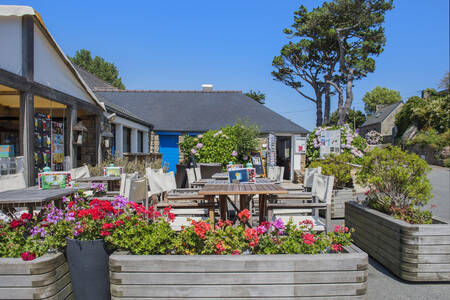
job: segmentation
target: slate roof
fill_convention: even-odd
[[[83,68],[75,64],[73,64],[73,65],[77,71],[82,77],[83,79],[88,85],[94,91],[100,88],[106,88],[111,89],[118,90],[117,88],[111,85],[87,71]]]
[[[131,111],[140,117],[152,123],[156,131],[176,131],[202,132],[212,129],[218,129],[224,126],[234,124],[237,120],[246,121],[250,124],[256,124],[262,133],[309,133],[306,129],[278,114],[261,104],[246,96],[241,91],[134,91],[130,90],[122,91],[103,91],[97,90],[96,94],[118,105],[125,106]]]
[[[402,102],[399,102],[392,104],[385,107],[380,110],[368,118],[361,126],[362,127],[363,127],[383,122]]]

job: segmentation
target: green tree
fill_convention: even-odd
[[[328,78],[332,78],[338,59],[337,51],[338,45],[335,39],[333,39],[329,31],[331,24],[327,22],[327,19],[322,19],[320,25],[318,22],[315,26],[311,26],[308,22],[313,12],[308,12],[306,8],[302,5],[298,10],[294,12],[294,22],[290,28],[283,29],[288,38],[298,38],[299,40],[295,42],[291,41],[282,47],[280,55],[274,57],[272,64],[276,70],[272,72],[273,79],[281,82],[294,89],[303,97],[316,104],[316,126],[320,126],[324,123],[328,123],[330,114],[330,91],[329,86],[326,82]],[[322,98],[325,93],[325,112],[322,116]],[[305,91],[306,85],[312,88],[314,95],[309,94]]]
[[[360,128],[362,124],[366,121],[366,117],[364,113],[362,112],[363,111],[350,109],[348,115],[346,116],[345,123],[349,124],[351,129],[355,130],[356,128]],[[330,125],[337,125],[338,119],[338,110],[337,110],[332,113],[330,120]]]
[[[447,71],[444,76],[441,80],[438,86],[440,88],[448,90],[450,89],[450,73]]]
[[[396,103],[402,101],[402,99],[399,91],[394,90],[383,87],[378,86],[371,91],[366,93],[362,99],[365,104],[365,110],[367,114],[371,114],[375,113],[377,105],[386,104],[391,104]]]
[[[105,61],[102,57],[96,56],[92,58],[90,51],[85,49],[81,49],[76,52],[75,56],[69,58],[72,62],[89,72],[93,74],[111,85],[120,89],[126,89],[123,83],[116,66],[112,63]]]
[[[255,91],[251,90],[249,92],[245,93],[246,96],[251,98],[257,102],[261,104],[265,104],[266,95],[263,93],[259,91]]]
[[[333,80],[326,81],[331,84],[337,92],[340,100],[338,103],[338,124],[341,125],[345,122],[346,117],[352,105],[354,97],[353,92],[354,81],[366,77],[368,73],[375,71],[375,62],[372,57],[381,54],[386,41],[383,25],[385,18],[385,13],[393,8],[393,0],[335,0],[331,2],[326,2],[320,7],[314,10],[308,22],[309,26],[314,27],[324,22],[329,22],[333,25],[328,29],[334,36],[338,44],[339,66],[339,73],[335,78],[345,81],[345,102],[342,106],[344,90],[339,83]]]

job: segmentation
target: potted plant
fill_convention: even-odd
[[[163,217],[152,223],[136,218],[123,219],[124,224],[105,238],[124,251],[116,252],[110,257],[111,287],[112,297],[138,298],[164,298],[191,299],[195,297],[222,298],[256,297],[270,297],[277,298],[293,296],[299,294],[318,297],[337,296],[343,297],[358,296],[365,296],[367,288],[367,255],[351,244],[350,231],[345,227],[337,227],[334,232],[317,234],[313,230],[312,224],[307,221],[300,224],[284,223],[280,220],[265,222],[254,228],[246,227],[250,213],[247,209],[239,213],[240,222],[236,224],[230,221],[220,221],[213,227],[209,222],[192,220],[192,224],[176,234],[168,225],[172,218],[167,209],[162,212]],[[334,275],[339,272],[339,279]]]
[[[427,163],[416,155],[403,152],[399,147],[389,147],[384,149],[375,148],[364,157],[361,170],[358,174],[358,181],[367,187],[365,203],[346,203],[346,225],[355,229],[353,236],[355,243],[396,275],[406,280],[415,281],[450,281],[450,224],[433,216],[431,212],[421,208],[431,199],[431,186],[426,176],[430,169]]]
[[[313,161],[309,166],[311,168],[316,168],[320,166],[322,169],[322,174],[330,176],[334,176],[335,179],[331,201],[331,218],[345,218],[345,203],[356,199],[356,197],[352,177],[352,172],[355,167],[351,163],[353,158],[350,153],[343,153],[338,155],[334,154],[330,154],[326,159]]]

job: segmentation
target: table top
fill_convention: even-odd
[[[38,203],[42,203],[54,200],[58,200],[64,196],[67,196],[77,192],[77,191],[90,189],[90,187],[85,185],[60,189],[52,189],[44,190],[40,189],[36,186],[23,189],[13,190],[0,192],[0,205],[7,204],[17,204]]]
[[[76,179],[77,182],[94,182],[111,181],[120,181],[121,179],[121,177],[115,176],[91,176],[93,177],[88,177]]]
[[[227,180],[228,178],[228,173],[226,172],[219,172],[221,173],[216,173],[212,175],[212,178],[215,179],[220,179],[224,180],[223,179]]]
[[[268,194],[286,194],[289,192],[278,184],[270,183],[242,183],[238,184],[230,183],[225,184],[206,184],[204,188],[197,193],[200,195],[245,195]]]

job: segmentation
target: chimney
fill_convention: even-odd
[[[213,88],[213,85],[211,84],[202,84],[201,87],[202,87],[202,91],[207,92],[211,92]]]
[[[378,112],[383,109],[383,108],[387,106],[386,104],[377,104],[376,107],[376,112]]]

